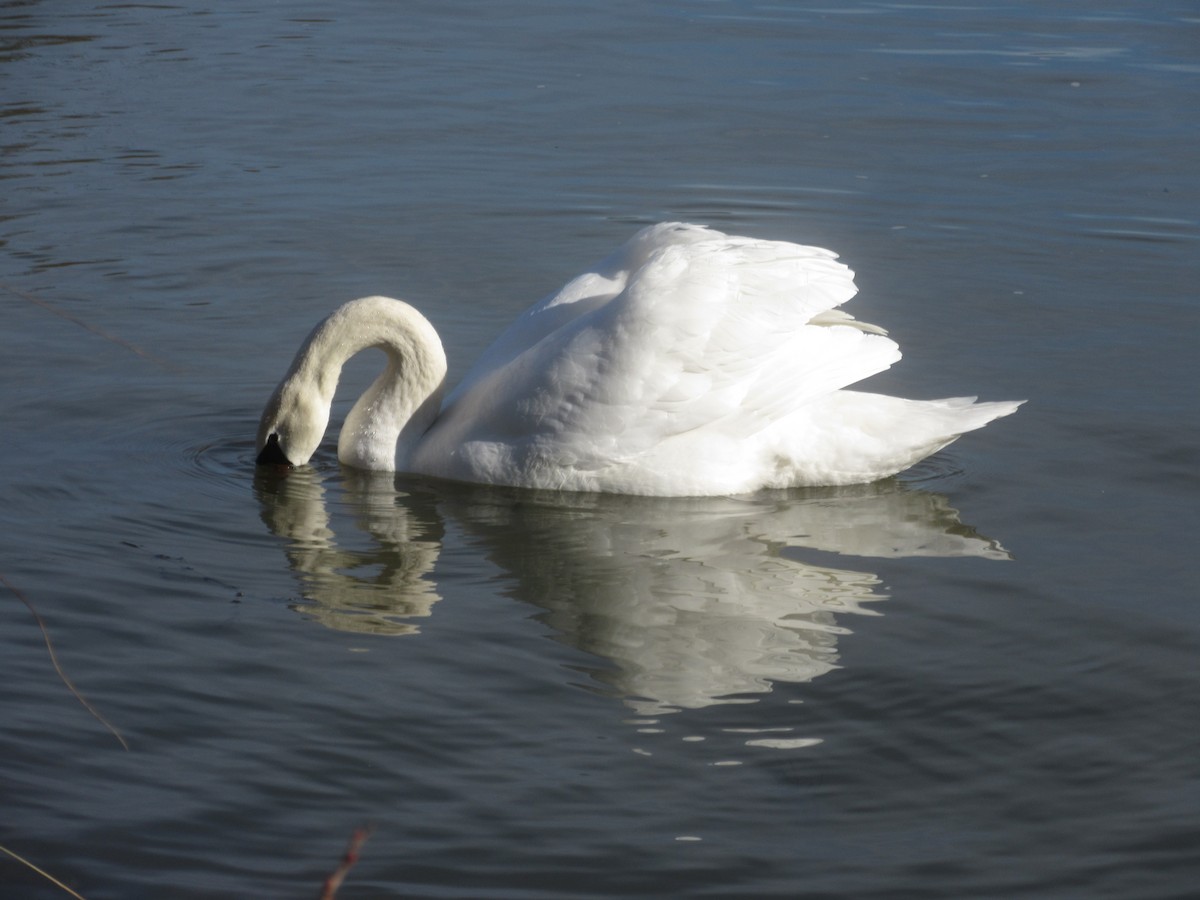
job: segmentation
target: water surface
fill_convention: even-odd
[[[375,828],[339,896],[427,898],[1166,898],[1191,896],[1200,877],[1200,769],[1194,749],[1199,618],[1191,576],[1200,440],[1196,395],[1200,19],[1191,3],[985,4],[509,3],[210,4],[0,3],[0,573],[40,611],[66,673],[130,746],[86,713],[56,676],[34,618],[8,588],[0,596],[4,683],[0,708],[0,843],[96,898],[314,897],[357,825]],[[835,248],[858,273],[854,314],[889,328],[907,355],[872,388],[918,397],[1031,398],[1018,414],[967,438],[898,479],[860,488],[672,501],[545,494],[366,476],[339,468],[329,443],[309,469],[284,479],[254,472],[252,438],[260,408],[308,328],[340,301],[371,292],[405,296],[442,332],[455,380],[506,321],[647,223],[670,219]],[[64,895],[27,868],[0,859],[0,896],[41,899]],[[362,385],[378,361],[365,359],[347,380]]]

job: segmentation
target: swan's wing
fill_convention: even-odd
[[[679,223],[662,223],[642,229],[612,253],[575,277],[560,289],[547,295],[523,312],[486,349],[446,399],[444,407],[449,408],[463,395],[551,334],[568,328],[572,321],[605,305],[625,290],[631,274],[643,267],[654,253],[669,246],[690,244],[726,236],[702,226]]]
[[[523,447],[558,464],[589,468],[631,458],[676,437],[703,431],[706,436],[743,438],[764,428],[800,406],[888,367],[900,355],[895,343],[834,309],[854,295],[853,274],[827,250],[703,232],[703,238],[656,247],[628,274],[623,290],[573,317],[491,371],[483,372],[445,409],[429,439],[448,453],[470,441]]]
[[[854,296],[853,273],[828,250],[787,243],[725,237],[690,247],[673,247],[659,253],[631,282],[627,292],[611,306],[619,321],[643,332],[648,340],[640,348],[634,340],[625,345],[630,366],[639,358],[656,371],[647,374],[647,387],[655,395],[648,408],[678,417],[680,422],[728,419],[754,431],[806,403],[884,369],[899,358],[898,347],[875,327],[858,323],[837,307]],[[668,353],[653,354],[656,336],[670,333],[674,336]]]

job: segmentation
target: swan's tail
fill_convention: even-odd
[[[842,389],[802,409],[777,434],[778,481],[781,486],[792,484],[828,485],[864,483],[895,475],[955,441],[960,435],[979,428],[1000,417],[1013,413],[1024,401],[1001,401],[978,403],[973,396],[920,401]]]
[[[966,433],[980,428],[998,418],[1012,414],[1024,401],[995,401],[979,403],[974,396],[947,398],[927,401],[895,399],[899,401],[899,405],[887,404],[880,409],[881,417],[875,424],[876,428],[883,426],[889,435],[894,457],[885,466],[895,474],[945,447]]]
[[[928,401],[911,401],[924,407],[930,417],[944,422],[947,429],[947,436],[953,439],[965,433],[979,428],[994,420],[1011,414],[1026,401],[994,401],[979,403],[976,396],[950,398]]]

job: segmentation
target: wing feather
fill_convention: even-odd
[[[789,243],[734,237],[694,226],[662,225],[642,231],[611,257],[531,308],[494,344],[450,398],[426,444],[452,449],[472,440],[517,447],[517,455],[542,456],[555,465],[602,466],[654,449],[672,438],[708,429],[716,436],[753,434],[807,403],[883,370],[899,359],[899,348],[875,327],[857,322],[836,307],[854,297],[853,273],[828,250]]]

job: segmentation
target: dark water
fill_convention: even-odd
[[[1200,755],[1196,751],[1200,610],[1192,581],[1200,457],[1196,353],[1200,272],[1200,14],[1193,3],[801,4],[738,2],[127,4],[0,1],[0,573],[40,611],[66,673],[129,744],[128,751],[66,691],[29,612],[7,587],[0,594],[0,844],[96,898],[315,897],[356,825],[375,826],[340,898],[1187,898],[1200,882]],[[835,248],[859,274],[854,313],[890,328],[907,357],[874,387],[918,397],[970,393],[1031,403],[895,481],[856,489],[686,502],[555,496],[359,476],[322,451],[313,470],[282,481],[255,475],[251,443],[259,409],[308,327],[340,301],[376,291],[407,297],[442,331],[455,377],[514,313],[646,224],[670,218]],[[0,896],[41,900],[67,895],[0,853]]]

